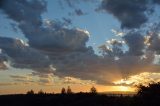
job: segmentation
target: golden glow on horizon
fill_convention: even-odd
[[[136,90],[136,89],[135,85],[142,84],[148,84],[146,83],[152,81],[159,82],[160,80],[160,73],[155,73],[145,72],[135,75],[130,76],[126,78],[117,80],[113,82],[116,85],[101,85],[83,80],[78,79],[70,77],[67,77],[63,79],[55,79],[55,76],[54,79],[54,84],[46,84],[38,83],[39,79],[39,77],[34,77],[30,78],[30,76],[26,77],[28,76],[25,77],[28,81],[32,80],[37,82],[24,83],[26,82],[14,82],[14,80],[13,79],[4,79],[9,77],[6,76],[6,72],[8,71],[3,71],[5,72],[1,72],[2,77],[1,75],[0,90],[0,94],[12,94],[25,93],[29,90],[33,89],[36,93],[37,92],[42,89],[44,91],[50,93],[54,92],[55,93],[60,93],[62,88],[63,87],[68,88],[66,87],[70,86],[73,92],[89,92],[91,87],[94,86],[95,86],[98,92],[112,92],[117,91],[122,92],[135,92]],[[26,75],[27,73],[23,73],[21,74],[17,74],[20,76]],[[14,73],[11,75],[15,75]],[[51,77],[47,78],[50,79],[50,78]],[[9,82],[10,80],[10,83],[7,83]],[[6,81],[8,80],[8,82]],[[62,83],[63,82],[65,83]]]
[[[119,86],[120,89],[118,90],[126,92],[124,91],[130,91],[130,89],[126,86]]]
[[[126,85],[132,84],[132,81],[125,79],[120,79],[122,80],[115,81],[114,84],[119,84],[117,85],[124,84],[128,84]]]
[[[129,86],[130,85],[131,86],[132,84],[132,86],[141,84],[145,84],[151,82],[155,81],[153,82],[159,82],[160,80],[160,73],[154,73],[144,72],[136,75],[129,76],[128,78],[121,79],[117,81],[114,81],[114,84],[119,85],[124,85],[124,84]]]

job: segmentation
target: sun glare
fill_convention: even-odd
[[[120,86],[119,89],[121,91],[125,91],[123,92],[127,91],[130,91],[128,87],[124,86]]]

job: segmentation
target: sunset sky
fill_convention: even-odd
[[[155,81],[156,82],[160,81],[160,4],[160,0],[1,0],[0,3],[0,77],[0,94],[8,94],[27,93],[25,92],[32,89],[36,92],[42,89],[44,92],[60,92],[62,87],[70,86],[73,92],[79,92],[81,91],[88,92],[93,85],[97,88],[98,92],[111,91],[135,91],[135,86],[139,84],[144,84]]]

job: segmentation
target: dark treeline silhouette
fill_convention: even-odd
[[[64,87],[63,87],[61,91],[61,94],[72,94],[73,93],[70,87],[69,85],[66,91]]]
[[[34,93],[34,91],[32,90],[28,91],[26,95],[25,94],[19,95],[6,95],[0,96],[0,106],[160,106],[160,83],[152,83],[147,86],[143,86],[143,85],[138,86],[138,91],[136,95],[132,96],[122,96],[124,95],[118,96],[109,96],[105,94],[101,94],[97,93],[97,91],[95,87],[93,87],[91,88],[89,93],[73,93],[70,87],[69,86],[66,91],[64,87],[63,89],[62,87],[61,94],[48,94],[44,92],[41,89],[38,93]]]

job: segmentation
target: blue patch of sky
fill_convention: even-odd
[[[11,23],[12,23],[16,24],[17,23],[8,18],[6,14],[4,14],[1,10],[0,12],[0,24],[1,22],[0,29],[0,36],[5,37],[13,38],[17,38],[22,39],[26,41],[26,39],[22,33],[17,27],[16,25],[15,28],[17,28],[17,32],[15,31],[14,30],[11,25]]]

